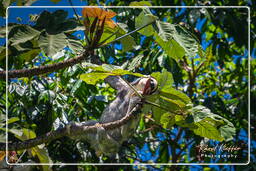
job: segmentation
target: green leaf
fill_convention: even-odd
[[[220,127],[219,130],[221,134],[221,136],[226,140],[224,141],[228,141],[232,140],[234,135],[235,135],[236,131],[236,130],[233,124],[230,122],[226,120],[224,120],[228,123],[227,124]]]
[[[96,65],[87,65],[87,67],[92,69],[95,71],[93,72],[80,75],[80,79],[84,81],[88,84],[92,84],[95,85],[98,81],[103,80],[108,76],[115,75],[117,76],[122,75],[133,75],[138,77],[142,77],[143,75],[139,73],[135,73],[125,70],[124,70],[117,66],[104,64],[100,66]]]
[[[104,28],[104,31],[99,42],[105,41],[104,44],[108,43],[116,39],[117,37],[117,32],[120,32],[119,28],[120,29],[121,29],[120,27],[116,27],[113,29],[109,27],[105,27],[107,28]],[[121,34],[122,36],[122,33],[118,33]],[[114,36],[111,36],[112,35]]]
[[[185,107],[185,104],[177,100],[173,99],[169,99],[159,95],[160,94],[152,94],[154,95],[147,96],[146,99],[148,101],[155,104],[155,105],[152,105],[152,108],[153,116],[157,123],[160,123],[160,119],[163,114],[168,112],[172,114],[174,114],[180,110],[181,110],[181,107]],[[155,106],[156,104],[158,106]]]
[[[122,45],[122,52],[126,52],[131,50],[134,49],[135,45],[136,47],[136,42],[135,42],[133,37],[129,35],[130,36],[127,36],[119,40]],[[128,33],[127,25],[122,23],[119,23],[118,28],[119,29],[116,35],[117,37],[115,38],[125,35],[127,33]]]
[[[173,38],[174,32],[175,34],[175,29],[173,24],[167,23],[168,22],[157,21],[156,23],[158,30],[158,35],[162,40],[166,42],[167,41],[168,41]]]
[[[21,59],[23,59],[27,62],[31,61],[33,59],[40,53],[40,49],[32,49],[32,50],[25,52],[20,55]]]
[[[6,143],[6,138],[5,134],[0,133],[0,142],[2,143]]]
[[[193,128],[193,132],[197,135],[211,139],[219,141],[223,141],[224,139],[221,135],[217,128],[216,127],[212,122],[201,121],[194,124],[198,127],[194,129]]]
[[[126,68],[130,71],[134,71],[137,67],[141,65],[141,61],[144,56],[145,55],[139,55],[135,57],[134,56],[131,62],[129,63],[128,64],[128,68]]]
[[[185,51],[176,41],[172,39],[167,41],[162,40],[157,34],[155,34],[156,40],[156,41],[161,47],[167,55],[171,58],[172,58],[177,61],[183,57],[184,57],[185,53]]]
[[[76,54],[79,53],[80,53],[84,50],[83,45],[80,40],[76,39],[69,39],[71,38],[67,39],[69,48],[73,50],[72,51],[76,53]]]
[[[198,42],[191,33],[184,28],[179,25],[174,25],[175,30],[173,35],[173,39],[185,50],[186,56],[193,57],[198,53],[198,49],[201,48]]]
[[[21,137],[23,133],[24,132],[20,129],[16,129],[12,128],[13,129],[8,129],[8,133],[9,132],[13,134],[17,137]]]
[[[175,59],[179,59],[185,55],[191,57],[195,57],[201,47],[195,37],[188,31],[184,28],[179,25],[175,25],[166,22],[158,21],[156,23],[158,30],[158,34],[155,34],[156,40],[159,45],[164,49],[169,56]]]
[[[143,10],[139,15],[139,16],[135,18],[135,27],[138,28],[146,25],[156,20],[157,18],[156,16],[152,15],[149,9],[143,9]],[[154,29],[152,25],[149,25],[144,28],[138,31],[140,33],[143,35],[148,36],[150,36],[154,34]]]
[[[37,37],[41,32],[27,25],[23,25],[23,26],[16,27],[17,30],[13,36],[9,39],[12,43],[11,45],[13,46],[18,44],[21,43],[28,42],[26,41],[31,40]]]
[[[163,127],[163,128],[167,129],[171,129],[171,128],[175,123],[175,115],[168,113],[164,113],[161,117],[160,122]]]
[[[51,35],[45,32],[41,34],[38,41],[39,46],[41,49],[47,56],[51,56],[55,54],[59,51],[63,49],[67,44],[66,38],[67,38],[65,34],[63,33],[58,34],[54,35]]]
[[[128,5],[131,6],[152,6],[152,4],[148,1],[138,1],[140,2],[135,1],[133,2],[132,2]]]
[[[225,140],[226,141],[232,140],[234,135],[235,135],[235,128],[233,124],[231,122],[224,118],[211,112],[209,109],[203,106],[200,105],[195,107],[190,110],[192,114],[194,123],[198,128],[193,130],[196,134],[205,137],[216,140],[221,141]],[[212,133],[213,134],[207,136],[211,131]]]
[[[164,88],[172,87],[173,82],[173,78],[172,74],[165,69],[163,69],[161,73],[159,72],[152,73],[151,76],[157,80],[158,84],[158,89],[160,90]]]
[[[18,130],[18,132],[13,132],[11,132],[15,134],[15,138],[16,137],[21,140],[24,141],[28,139],[32,139],[36,137],[36,133],[34,131],[27,129],[23,128],[22,130]],[[13,131],[13,129],[11,130]]]
[[[15,123],[13,122],[19,121],[19,118],[17,117],[13,117],[8,119],[8,124]]]
[[[185,94],[173,88],[172,89],[173,78],[171,73],[170,73],[165,69],[163,69],[162,73],[158,72],[156,72],[150,75],[153,77],[157,80],[158,84],[158,93],[146,97],[146,100],[155,104],[159,106],[152,106],[153,116],[157,123],[161,122],[160,119],[164,113],[176,114],[181,112],[185,114],[186,109],[187,107],[191,102],[190,98]]]
[[[6,48],[2,46],[0,46],[0,61],[6,58]]]
[[[48,153],[46,149],[45,148],[33,147],[31,150],[33,156],[37,156],[41,164],[42,163],[52,163],[52,162]],[[46,171],[50,171],[52,170],[49,165],[45,165],[41,168],[44,168],[41,170]]]
[[[80,79],[84,81],[88,84],[90,84],[95,85],[98,81],[103,80],[107,77],[111,75],[115,75],[110,73],[95,72],[91,72],[93,73],[88,73],[80,75]]]
[[[173,88],[169,87],[164,87],[164,88],[160,90],[160,95],[165,97],[171,99],[179,100],[185,104],[187,104],[191,103],[191,101],[189,97],[185,94]]]

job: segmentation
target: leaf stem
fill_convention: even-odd
[[[138,92],[132,85],[120,76],[121,79],[134,91],[136,95],[140,97],[141,98],[143,98],[143,95]]]
[[[179,113],[174,112],[170,112],[168,109],[161,106],[160,105],[150,101],[146,100],[144,101],[149,104],[164,110],[175,115],[184,115]]]
[[[115,42],[120,40],[121,39],[130,35],[146,27],[154,23],[156,20],[153,21],[148,23],[140,27],[139,27],[136,29],[128,33],[126,33],[126,34],[119,37],[112,41],[102,45],[98,46],[99,47],[104,47]]]
[[[79,17],[76,11],[73,6],[73,4],[71,0],[68,0],[70,4],[71,5],[75,15],[77,19],[80,24],[84,25],[79,18]],[[87,42],[88,45],[89,43],[89,39],[87,35],[85,34],[84,33],[85,37],[85,38]]]

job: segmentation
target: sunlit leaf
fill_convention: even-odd
[[[193,122],[198,128],[192,130],[196,133],[195,134],[212,139],[218,140],[219,141],[223,141],[223,140],[227,141],[232,140],[234,135],[235,135],[235,128],[233,124],[226,119],[220,116],[213,113],[207,108],[199,105],[191,109],[192,114],[193,118]]]
[[[101,23],[104,19],[105,17],[105,24],[111,28],[117,27],[116,26],[115,22],[110,18],[112,18],[117,15],[116,14],[116,13],[112,11],[107,11],[101,8],[97,7],[91,8],[93,7],[84,7],[82,11],[82,16],[85,17],[92,17],[96,18],[97,17]]]
[[[157,80],[158,84],[158,89],[160,90],[164,88],[172,87],[173,82],[173,78],[172,74],[165,69],[163,69],[161,73],[159,72],[152,73],[151,76]]]
[[[52,163],[52,162],[49,155],[47,150],[45,148],[33,147],[31,150],[33,156],[37,156],[41,164],[42,163]],[[43,168],[43,171],[50,171],[52,170],[50,166],[49,165],[45,165],[41,168]]]
[[[164,127],[162,128],[170,129],[175,123],[175,115],[168,113],[164,113],[161,117],[160,121],[162,126]]]
[[[93,72],[80,75],[80,79],[84,81],[89,84],[93,84],[95,85],[99,80],[103,80],[108,76],[114,75],[118,76],[125,75],[133,75],[138,77],[142,77],[143,75],[139,73],[135,73],[125,70],[124,70],[117,66],[104,64],[100,66],[96,65],[88,65],[87,67],[92,69],[95,71]]]
[[[162,39],[156,34],[155,33],[156,41],[161,47],[168,56],[176,60],[176,61],[182,58],[183,56],[184,58],[185,52],[184,48],[183,48],[174,40],[173,39],[167,40],[166,41]]]
[[[109,73],[95,72],[93,72],[91,73],[82,74],[80,77],[80,79],[84,81],[88,84],[92,84],[95,85],[98,81],[103,80],[107,77],[114,74]]]
[[[15,123],[13,122],[19,121],[19,118],[17,117],[10,117],[12,118],[8,118],[8,124]]]
[[[144,26],[156,20],[157,18],[153,15],[150,13],[149,9],[143,9],[143,10],[138,17],[135,18],[135,27],[138,28],[142,26]],[[150,36],[154,34],[154,29],[152,25],[149,25],[144,28],[138,31],[140,33],[146,36]]]
[[[158,21],[156,21],[158,29],[159,30],[158,35],[154,35],[156,36],[156,40],[159,44],[166,51],[168,51],[166,53],[175,59],[179,59],[184,56],[185,52],[186,56],[193,57],[198,53],[200,46],[198,42],[194,36],[184,28],[179,25],[171,24],[166,22]],[[168,48],[169,45],[169,50]]]

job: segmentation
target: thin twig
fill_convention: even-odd
[[[135,94],[141,98],[143,98],[143,95],[138,92],[131,84],[121,77],[120,78],[135,92]]]
[[[154,23],[156,20],[153,21],[143,26],[139,27],[136,29],[128,33],[126,33],[126,34],[121,36],[110,42],[103,45],[97,47],[103,47],[113,43],[120,40],[121,39],[130,35],[148,26]]]
[[[149,104],[164,110],[175,115],[183,115],[182,113],[172,112],[174,111],[170,112],[169,109],[163,107],[158,104],[155,103],[147,100],[144,101]]]
[[[16,163],[20,163],[19,162],[26,152],[28,150],[25,149],[19,158],[16,162]]]
[[[83,24],[79,18],[79,17],[76,11],[73,6],[73,4],[71,0],[69,0],[70,5],[71,5],[75,15],[78,21],[82,26]],[[85,37],[85,38],[87,42],[87,45],[89,43],[89,39],[87,35],[85,34],[84,33]]]
[[[101,42],[100,41],[99,46],[102,46],[106,41],[112,37],[117,33],[119,32],[119,29],[106,38]]]

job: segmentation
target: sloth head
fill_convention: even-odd
[[[143,95],[149,95],[153,93],[157,90],[157,82],[154,78],[150,77],[142,77],[144,78],[140,78],[133,83],[133,87],[134,85],[135,87],[138,91],[140,93]]]

